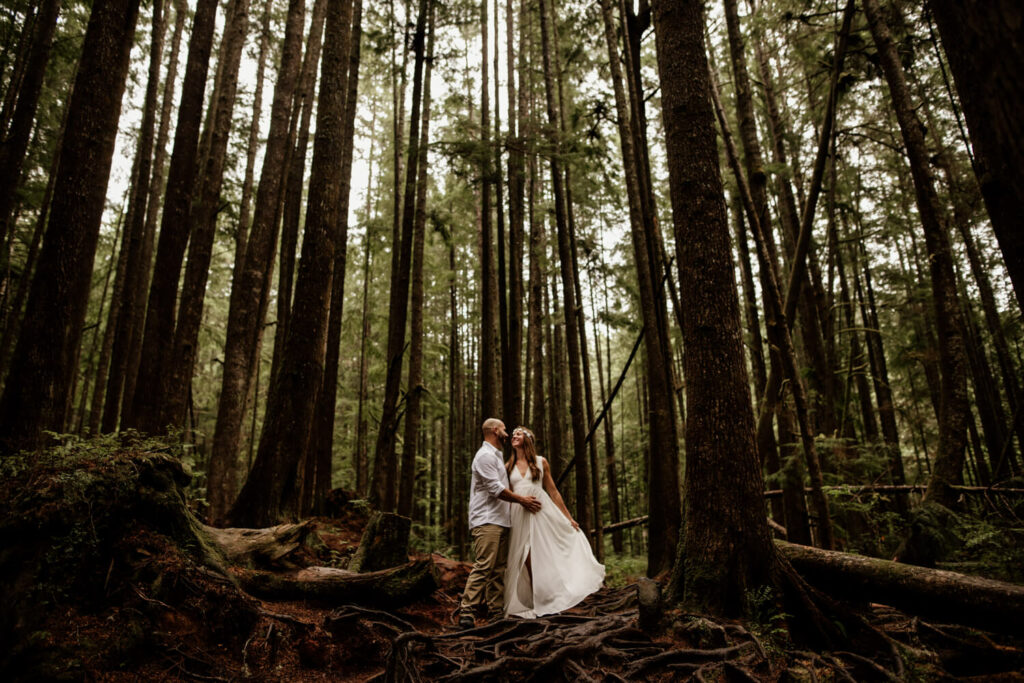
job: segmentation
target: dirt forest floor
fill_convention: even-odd
[[[211,573],[183,566],[163,567],[161,577],[175,577],[177,601],[164,603],[136,585],[133,597],[121,606],[89,614],[72,608],[49,619],[45,630],[51,656],[63,659],[46,667],[56,679],[106,681],[221,681],[244,680],[293,681],[431,681],[438,680],[561,681],[934,681],[939,680],[1024,681],[1024,638],[1010,638],[953,625],[931,624],[881,605],[866,605],[861,613],[892,640],[892,650],[866,654],[852,651],[810,652],[790,643],[780,614],[763,613],[756,622],[739,623],[680,613],[666,614],[654,631],[639,629],[636,584],[604,589],[563,614],[536,620],[509,619],[460,632],[453,614],[471,565],[432,554],[441,588],[409,605],[388,609],[298,601],[273,601],[244,596],[242,609],[226,584]],[[320,554],[343,558],[355,551],[361,531],[357,523],[323,519],[316,522],[318,536],[325,542]],[[135,610],[145,611],[151,631],[139,634]],[[146,558],[154,563],[181,563],[169,548],[167,555]],[[316,560],[304,549],[283,562],[300,563]],[[134,539],[143,554],[153,539]]]
[[[744,623],[667,610],[640,618],[637,577],[626,577],[563,614],[534,620],[508,619],[459,631],[453,615],[471,565],[438,555],[413,555],[409,567],[429,567],[429,587],[410,600],[386,602],[366,591],[344,601],[321,598],[274,600],[248,582],[253,575],[296,583],[314,567],[345,568],[358,547],[367,518],[365,508],[338,500],[331,515],[302,524],[303,541],[243,563],[212,547],[211,536],[186,507],[181,490],[189,481],[172,458],[152,453],[40,461],[7,471],[0,481],[0,531],[0,586],[5,602],[0,614],[0,681],[431,681],[454,680],[509,681],[1024,681],[1024,626],[1006,635],[922,619],[876,603],[848,605],[883,635],[871,649],[856,643],[817,652],[793,643],[772,595],[753,596],[754,613]]]

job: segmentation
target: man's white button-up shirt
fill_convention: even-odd
[[[510,527],[510,504],[497,497],[503,491],[509,488],[508,476],[504,466],[502,452],[489,443],[485,441],[475,455],[472,464],[469,510],[469,529],[485,524],[494,524],[505,527]]]

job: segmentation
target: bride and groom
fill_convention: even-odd
[[[482,426],[484,441],[473,460],[469,508],[469,524],[473,541],[475,562],[464,591],[459,611],[459,628],[473,628],[475,609],[486,606],[489,621],[508,616],[531,618],[559,612],[572,607],[600,588],[605,574],[604,566],[596,561],[586,537],[567,509],[555,485],[547,461],[536,453],[533,433],[523,427],[517,427],[511,434],[513,453],[506,464],[501,451],[502,440],[508,436],[504,422],[490,417]]]

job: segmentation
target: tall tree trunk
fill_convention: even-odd
[[[313,153],[305,231],[296,287],[293,317],[286,339],[281,371],[273,377],[267,401],[267,417],[253,469],[230,514],[232,521],[239,526],[269,526],[294,515],[298,501],[298,468],[309,439],[315,405],[323,376],[335,242],[341,204],[345,139],[345,102],[352,30],[352,0],[327,0],[326,36],[318,101],[317,130]]]
[[[690,304],[683,309],[687,411],[686,442],[685,521],[671,587],[679,598],[717,613],[743,613],[746,591],[769,582],[774,553],[761,500],[763,486],[754,443],[754,421],[742,343],[738,300],[730,254],[729,230],[716,149],[707,60],[703,43],[704,25],[699,2],[657,2],[653,7],[673,219],[681,289],[687,293]]]
[[[898,431],[887,364],[871,279],[871,273],[863,240],[860,245],[863,267],[866,301],[862,301],[862,316],[868,329],[867,339],[872,351],[871,356],[874,360],[872,375],[882,434],[887,450],[891,482],[900,485],[905,483],[905,478]],[[856,282],[860,286],[859,277]]]
[[[357,106],[361,39],[362,35],[362,0],[354,0],[351,44],[349,58],[343,136],[346,145],[343,151],[340,201],[333,270],[324,378],[316,405],[311,442],[305,456],[301,506],[299,511],[304,515],[310,513],[323,514],[327,497],[331,489],[334,428],[340,358],[341,331],[348,247],[348,221],[355,122]]]
[[[870,444],[877,443],[879,436],[878,424],[871,399],[865,367],[868,363],[860,339],[860,330],[867,327],[866,319],[859,327],[856,321],[856,302],[850,291],[849,280],[843,256],[843,249],[840,244],[835,252],[836,268],[840,284],[840,297],[839,304],[845,315],[847,332],[850,344],[849,363],[853,370],[853,376],[860,404],[864,441]],[[849,269],[856,273],[860,266],[855,255],[854,261]],[[845,416],[846,408],[844,403],[840,414]],[[844,436],[840,431],[839,436]],[[846,237],[850,237],[848,231]]]
[[[9,126],[17,100],[20,88],[23,82],[29,54],[33,46],[33,41],[36,35],[36,29],[39,7],[34,3],[26,3],[22,28],[15,42],[13,32],[9,34],[0,61],[0,73],[10,73],[9,81],[3,85],[4,89],[3,103],[0,107],[0,131],[6,131]],[[13,61],[8,68],[12,47],[14,52]]]
[[[605,39],[611,68],[630,215],[630,222],[634,261],[637,272],[642,314],[650,401],[649,421],[653,425],[649,447],[652,466],[649,471],[650,517],[648,563],[647,574],[654,576],[670,568],[675,555],[681,518],[679,499],[678,460],[676,421],[672,398],[670,358],[664,355],[667,346],[659,319],[659,309],[664,310],[664,303],[660,296],[661,278],[654,272],[652,256],[657,248],[651,241],[656,238],[645,226],[644,207],[641,182],[642,166],[635,143],[642,136],[635,131],[642,124],[627,100],[619,59],[619,52],[610,0],[601,0]]]
[[[126,219],[126,201],[121,202],[122,207],[115,226],[115,232],[99,298],[99,307],[96,322],[88,327],[92,329],[92,337],[89,351],[85,363],[77,363],[81,375],[84,379],[84,384],[80,392],[79,407],[75,415],[69,415],[64,431],[82,434],[88,429],[86,414],[86,406],[90,396],[93,392],[93,380],[97,386],[101,384],[101,366],[103,353],[110,338],[105,329],[101,342],[100,333],[101,321],[109,310],[105,310],[108,299],[107,295],[113,275],[115,286],[122,284],[118,281],[123,277],[123,265],[120,257],[114,258],[119,242],[123,244],[124,239],[123,230]],[[116,288],[110,299],[110,309],[114,308],[117,293]]]
[[[764,293],[768,319],[780,322],[774,326],[779,345],[777,354],[786,377],[789,381],[799,423],[801,441],[811,482],[812,494],[819,524],[820,544],[831,549],[834,541],[827,500],[822,491],[823,481],[820,462],[814,442],[814,436],[809,423],[806,392],[798,365],[791,335],[783,310],[782,296],[779,291],[777,270],[774,259],[769,252],[767,236],[759,221],[756,209],[744,176],[739,165],[739,160],[715,85],[711,81],[711,94],[729,159],[751,226],[767,286]],[[770,426],[770,413],[774,410],[781,379],[775,380],[770,372],[761,406],[757,430],[759,435],[764,433],[766,424]],[[780,420],[780,441],[789,439],[789,425]]]
[[[597,322],[595,297],[591,299],[592,307],[592,316],[599,381],[600,399],[606,410],[603,422],[605,445],[605,467],[608,495],[609,521],[613,525],[621,521],[621,507],[616,462],[613,415],[608,396],[612,389],[611,373],[610,335],[606,322],[604,335],[605,347],[604,354],[602,354]],[[617,553],[623,553],[622,529],[617,529],[611,533],[613,550]],[[602,267],[602,287],[606,311],[608,306],[607,270]],[[606,391],[605,371],[602,355],[607,359],[607,389]],[[591,278],[591,290],[596,291]]]
[[[1012,0],[928,0],[928,6],[934,15],[964,111],[974,151],[975,170],[988,211],[1020,308],[1024,312],[1024,232],[1019,228],[1024,222],[1024,174],[1019,163],[1024,156],[1024,119],[1019,115],[1024,106],[1024,84],[1019,77],[1024,70],[1024,52],[1021,48],[1021,23],[1024,18],[1024,9]]]
[[[243,180],[238,220],[235,237],[235,255],[232,273],[232,286],[236,285],[243,268],[251,216],[256,154],[259,148],[259,137],[267,58],[269,49],[271,8],[273,0],[265,0],[261,22],[255,86],[246,152],[246,164]]]
[[[739,263],[742,276],[743,307],[748,338],[750,360],[753,373],[755,396],[759,400],[764,391],[766,380],[766,372],[763,337],[761,333],[760,320],[757,306],[756,293],[748,239],[744,222],[742,201],[736,196],[733,202],[733,210]]]
[[[561,477],[562,471],[566,464],[565,449],[565,421],[564,417],[566,372],[561,326],[557,323],[558,307],[554,283],[549,287],[546,281],[544,285],[545,313],[546,353],[544,357],[546,361],[545,373],[549,379],[549,394],[547,398],[548,416],[549,453],[553,476],[557,479]]]
[[[175,131],[174,148],[171,157],[154,269],[146,309],[143,341],[134,397],[130,397],[131,410],[121,419],[129,426],[151,433],[162,432],[166,425],[162,424],[163,374],[169,363],[173,346],[179,278],[191,227],[189,216],[199,164],[199,140],[209,62],[214,36],[218,0],[199,0],[195,11]]]
[[[587,457],[585,440],[586,436],[585,411],[580,342],[577,328],[578,322],[574,292],[572,251],[570,230],[566,214],[565,191],[558,149],[559,114],[556,110],[554,72],[552,61],[554,22],[553,17],[548,15],[550,0],[540,2],[540,11],[544,76],[549,134],[555,141],[556,150],[550,160],[561,276],[570,390],[570,408],[573,436],[573,456],[575,460],[577,481],[583,481],[583,486],[577,485],[576,519],[585,530],[592,526],[592,504],[588,483],[590,479],[590,469]]]
[[[524,133],[527,101],[525,95],[526,84],[523,80],[521,67],[518,93],[515,79],[517,68],[514,38],[513,0],[508,0],[506,7],[506,19],[508,130],[506,145],[508,150],[509,221],[508,232],[509,257],[508,292],[508,348],[503,363],[506,404],[503,410],[506,420],[513,425],[526,420],[523,408],[523,374],[522,361],[524,320],[523,315],[523,262],[525,180]],[[521,44],[519,57],[521,61],[526,47]],[[498,50],[496,38],[495,57],[497,61]]]
[[[138,208],[136,212],[130,212],[133,224],[128,227],[131,240],[124,281],[124,295],[120,307],[112,350],[112,362],[108,377],[100,429],[103,433],[117,430],[119,417],[127,413],[133,395],[141,348],[145,313],[144,304],[149,285],[156,226],[166,171],[166,143],[169,133],[179,53],[188,5],[184,0],[175,0],[175,23],[164,83],[158,130],[154,141],[154,132],[159,82],[159,63],[151,63],[138,150],[140,164],[131,200]]]
[[[364,236],[364,248],[362,274],[363,289],[360,330],[361,330],[359,359],[359,383],[357,404],[355,460],[356,490],[358,495],[365,496],[367,492],[368,469],[367,452],[367,437],[368,427],[365,413],[368,395],[369,375],[369,359],[367,351],[370,334],[369,303],[369,288],[373,249],[371,228],[368,220]],[[367,201],[366,212],[367,218],[371,217],[371,195],[372,185],[368,185],[366,197]],[[368,173],[371,183],[373,178],[373,140],[371,140],[369,159],[370,168]],[[375,99],[372,109],[371,131],[375,131],[377,112]],[[354,43],[353,50],[358,49]]]
[[[118,269],[97,376],[88,427],[89,433],[97,434],[103,426],[108,433],[114,429],[119,408],[130,331],[125,316],[132,316],[138,303],[137,289],[141,271],[145,264],[141,262],[146,222],[146,207],[152,172],[153,143],[159,94],[161,64],[167,23],[163,12],[164,0],[155,0],[152,7],[150,57],[148,77],[137,149],[133,164],[134,172]],[[103,422],[104,414],[113,414],[109,426]],[[175,35],[179,42],[173,47],[180,46],[180,32]],[[183,19],[176,24],[183,27]],[[114,381],[118,385],[113,392]],[[111,373],[112,361],[115,369]]]
[[[394,511],[397,505],[398,464],[395,452],[396,435],[400,418],[398,402],[401,379],[410,282],[410,274],[414,225],[414,200],[419,149],[420,115],[427,6],[427,0],[420,0],[413,42],[415,56],[412,105],[405,185],[402,206],[402,221],[400,238],[393,246],[387,346],[385,391],[379,431],[375,447],[374,464],[370,495],[370,502],[383,511]]]
[[[448,239],[448,264],[450,273],[449,294],[449,388],[449,401],[450,407],[448,425],[449,460],[453,476],[449,493],[450,503],[449,507],[452,530],[452,542],[458,550],[459,557],[465,557],[466,524],[463,524],[468,506],[464,504],[463,490],[466,477],[465,462],[461,439],[463,434],[461,417],[464,413],[464,407],[462,403],[464,376],[461,357],[459,338],[459,317],[457,291],[457,278],[456,251],[454,240]]]
[[[529,299],[528,303],[529,315],[528,342],[532,365],[530,372],[530,389],[532,411],[529,420],[535,432],[550,450],[553,445],[546,415],[551,398],[545,391],[544,377],[547,373],[545,366],[544,339],[547,323],[544,304],[545,282],[543,260],[546,249],[544,235],[544,220],[537,218],[534,206],[536,191],[536,165],[531,155],[529,166],[528,208],[530,232],[529,237]],[[549,386],[552,381],[549,375]]]
[[[323,40],[326,5],[325,0],[315,0],[311,17],[311,27],[300,73],[288,139],[296,139],[290,158],[282,209],[281,242],[279,257],[280,265],[277,290],[277,312],[274,337],[275,341],[271,365],[271,378],[280,367],[290,316],[293,294],[306,163],[313,109],[315,100],[316,72],[319,63]]]
[[[939,428],[939,443],[925,500],[950,508],[956,504],[957,494],[950,487],[962,480],[968,411],[966,379],[967,368],[964,341],[964,327],[957,295],[951,251],[946,229],[942,222],[922,126],[915,113],[900,60],[877,0],[863,0],[863,5],[886,79],[910,162],[918,210],[922,224],[929,259],[941,370],[941,390]]]
[[[770,295],[769,271],[779,272],[777,253],[770,218],[767,197],[767,176],[764,170],[754,115],[752,94],[746,65],[743,42],[739,32],[736,0],[725,2],[731,63],[734,76],[739,134],[743,148],[743,158],[753,206],[748,219],[753,234],[755,221],[763,229],[768,255],[767,260],[758,252],[762,298],[764,303],[770,370],[761,389],[763,398],[758,396],[758,407],[761,418],[757,431],[758,449],[762,460],[771,472],[780,470],[779,442],[787,442],[793,420],[784,402],[774,400],[780,395],[783,360],[780,354],[782,346],[780,324],[767,300]],[[778,440],[771,428],[772,416],[778,420]]]
[[[820,541],[826,549],[833,547],[832,525],[829,518],[827,501],[821,490],[820,464],[814,442],[814,428],[808,416],[805,391],[792,349],[790,330],[797,308],[802,280],[806,275],[807,254],[810,247],[813,219],[823,180],[834,128],[838,96],[838,85],[843,66],[855,4],[850,0],[843,13],[842,24],[836,40],[828,98],[818,141],[818,146],[812,177],[797,239],[784,300],[769,302],[769,337],[780,349],[781,363],[769,372],[757,426],[759,435],[768,428],[772,404],[777,395],[782,372],[788,375],[800,429],[800,437],[811,480],[816,511],[819,518]],[[750,212],[750,219],[755,228],[764,234],[765,247],[769,246],[770,225],[759,222],[761,215],[755,195]],[[762,270],[777,284],[777,267],[769,248],[762,263]],[[769,283],[765,290],[766,300],[780,297],[776,285]],[[757,166],[750,167],[748,161],[748,173],[759,172]],[[781,310],[776,309],[779,302],[783,302]]]
[[[424,247],[426,223],[426,194],[429,181],[428,170],[428,152],[431,103],[430,89],[434,46],[434,7],[431,1],[428,8],[427,53],[423,87],[424,91],[423,98],[422,129],[419,140],[419,157],[416,163],[418,177],[416,190],[411,269],[409,366],[406,399],[406,410],[397,514],[411,517],[415,508],[413,492],[416,476],[419,434],[422,417],[422,400],[426,389],[423,385],[424,285]],[[410,159],[410,167],[414,160]]]
[[[249,23],[249,0],[233,0],[227,17],[221,45],[218,68],[221,78],[212,107],[213,113],[210,131],[210,147],[204,160],[196,200],[190,215],[191,227],[188,255],[169,363],[164,369],[161,424],[179,428],[185,427],[193,372],[198,349],[199,333],[214,242],[228,145],[236,96],[240,63]]]
[[[500,355],[498,367],[498,383],[501,399],[501,414],[506,422],[511,425],[519,424],[519,408],[513,399],[514,391],[508,380],[508,368],[512,363],[509,354],[509,294],[507,286],[509,266],[508,266],[501,157],[503,146],[502,142],[500,106],[499,37],[498,3],[494,0],[493,11],[493,45],[492,56],[494,87],[494,125],[493,164],[490,177],[493,184],[495,197],[497,286],[497,310],[499,334],[498,349]]]
[[[946,154],[940,153],[938,163],[944,173],[953,198],[955,222],[965,247],[971,272],[979,291],[982,309],[998,362],[1011,418],[1010,430],[1016,432],[1019,445],[1024,446],[1024,417],[1019,410],[1023,397],[1016,367],[1010,352],[988,271],[984,266],[972,233],[968,213],[969,209],[965,205],[964,190],[959,182]],[[998,469],[1006,467],[1013,471],[1019,467],[1016,455],[1008,442],[1005,461]]]
[[[94,435],[98,433],[102,412],[102,403],[106,387],[117,324],[124,292],[124,285],[130,248],[128,234],[124,226],[133,224],[133,214],[140,209],[127,200],[127,207],[119,219],[120,247],[117,251],[113,290],[111,294],[110,305],[106,313],[107,322],[103,329],[103,339],[99,346],[99,354],[93,379],[95,380],[91,390],[92,395],[87,417],[84,411],[85,398],[83,395],[83,414],[80,432]],[[136,154],[129,189],[139,182],[139,170],[140,158]],[[126,193],[126,199],[135,193],[130,189]],[[110,257],[113,262],[113,249]],[[97,319],[97,327],[101,323]]]
[[[67,416],[68,394],[72,381],[90,289],[90,278],[101,223],[119,116],[138,10],[138,0],[97,0],[92,8],[68,112],[67,131],[63,139],[48,227],[27,305],[27,312],[0,403],[0,453],[39,446],[44,442],[44,430],[61,431]]]
[[[208,476],[208,496],[211,519],[220,520],[228,510],[235,495],[238,443],[250,386],[250,377],[256,361],[268,298],[267,293],[273,270],[273,256],[276,248],[280,192],[285,180],[289,141],[288,130],[292,101],[301,61],[302,32],[305,12],[305,0],[290,0],[280,66],[271,109],[270,124],[261,175],[257,190],[252,224],[241,273],[231,292],[226,337],[223,377]]]
[[[63,137],[66,126],[68,109],[65,103],[61,129],[57,137],[57,152],[53,154],[50,163],[47,182],[42,199],[40,210],[36,218],[16,291],[7,317],[4,322],[2,335],[0,335],[0,381],[5,379],[9,365],[9,355],[20,331],[24,312],[24,304],[30,288],[42,238],[47,224],[60,158],[60,141]]]
[[[0,127],[0,245],[5,245],[12,225],[11,218],[23,163],[27,152],[39,99],[45,77],[61,2],[57,0],[42,0],[34,24],[34,31],[30,32],[27,25],[24,30],[26,35],[32,34],[31,48],[25,65],[24,76],[17,89],[17,103],[14,107],[9,127]],[[0,262],[6,262],[6,255],[0,255]]]
[[[498,288],[492,228],[491,190],[493,184],[490,153],[484,152],[481,156],[480,214],[481,218],[481,347],[480,361],[481,383],[481,405],[484,418],[496,417],[501,403],[499,394],[500,380],[500,340],[499,333]],[[488,36],[488,0],[480,0],[481,34],[481,103],[480,118],[481,142],[483,149],[488,150],[490,143]]]

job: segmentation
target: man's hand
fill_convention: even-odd
[[[521,505],[528,511],[532,513],[538,512],[541,508],[541,502],[536,498],[532,496],[520,496],[517,502]]]

